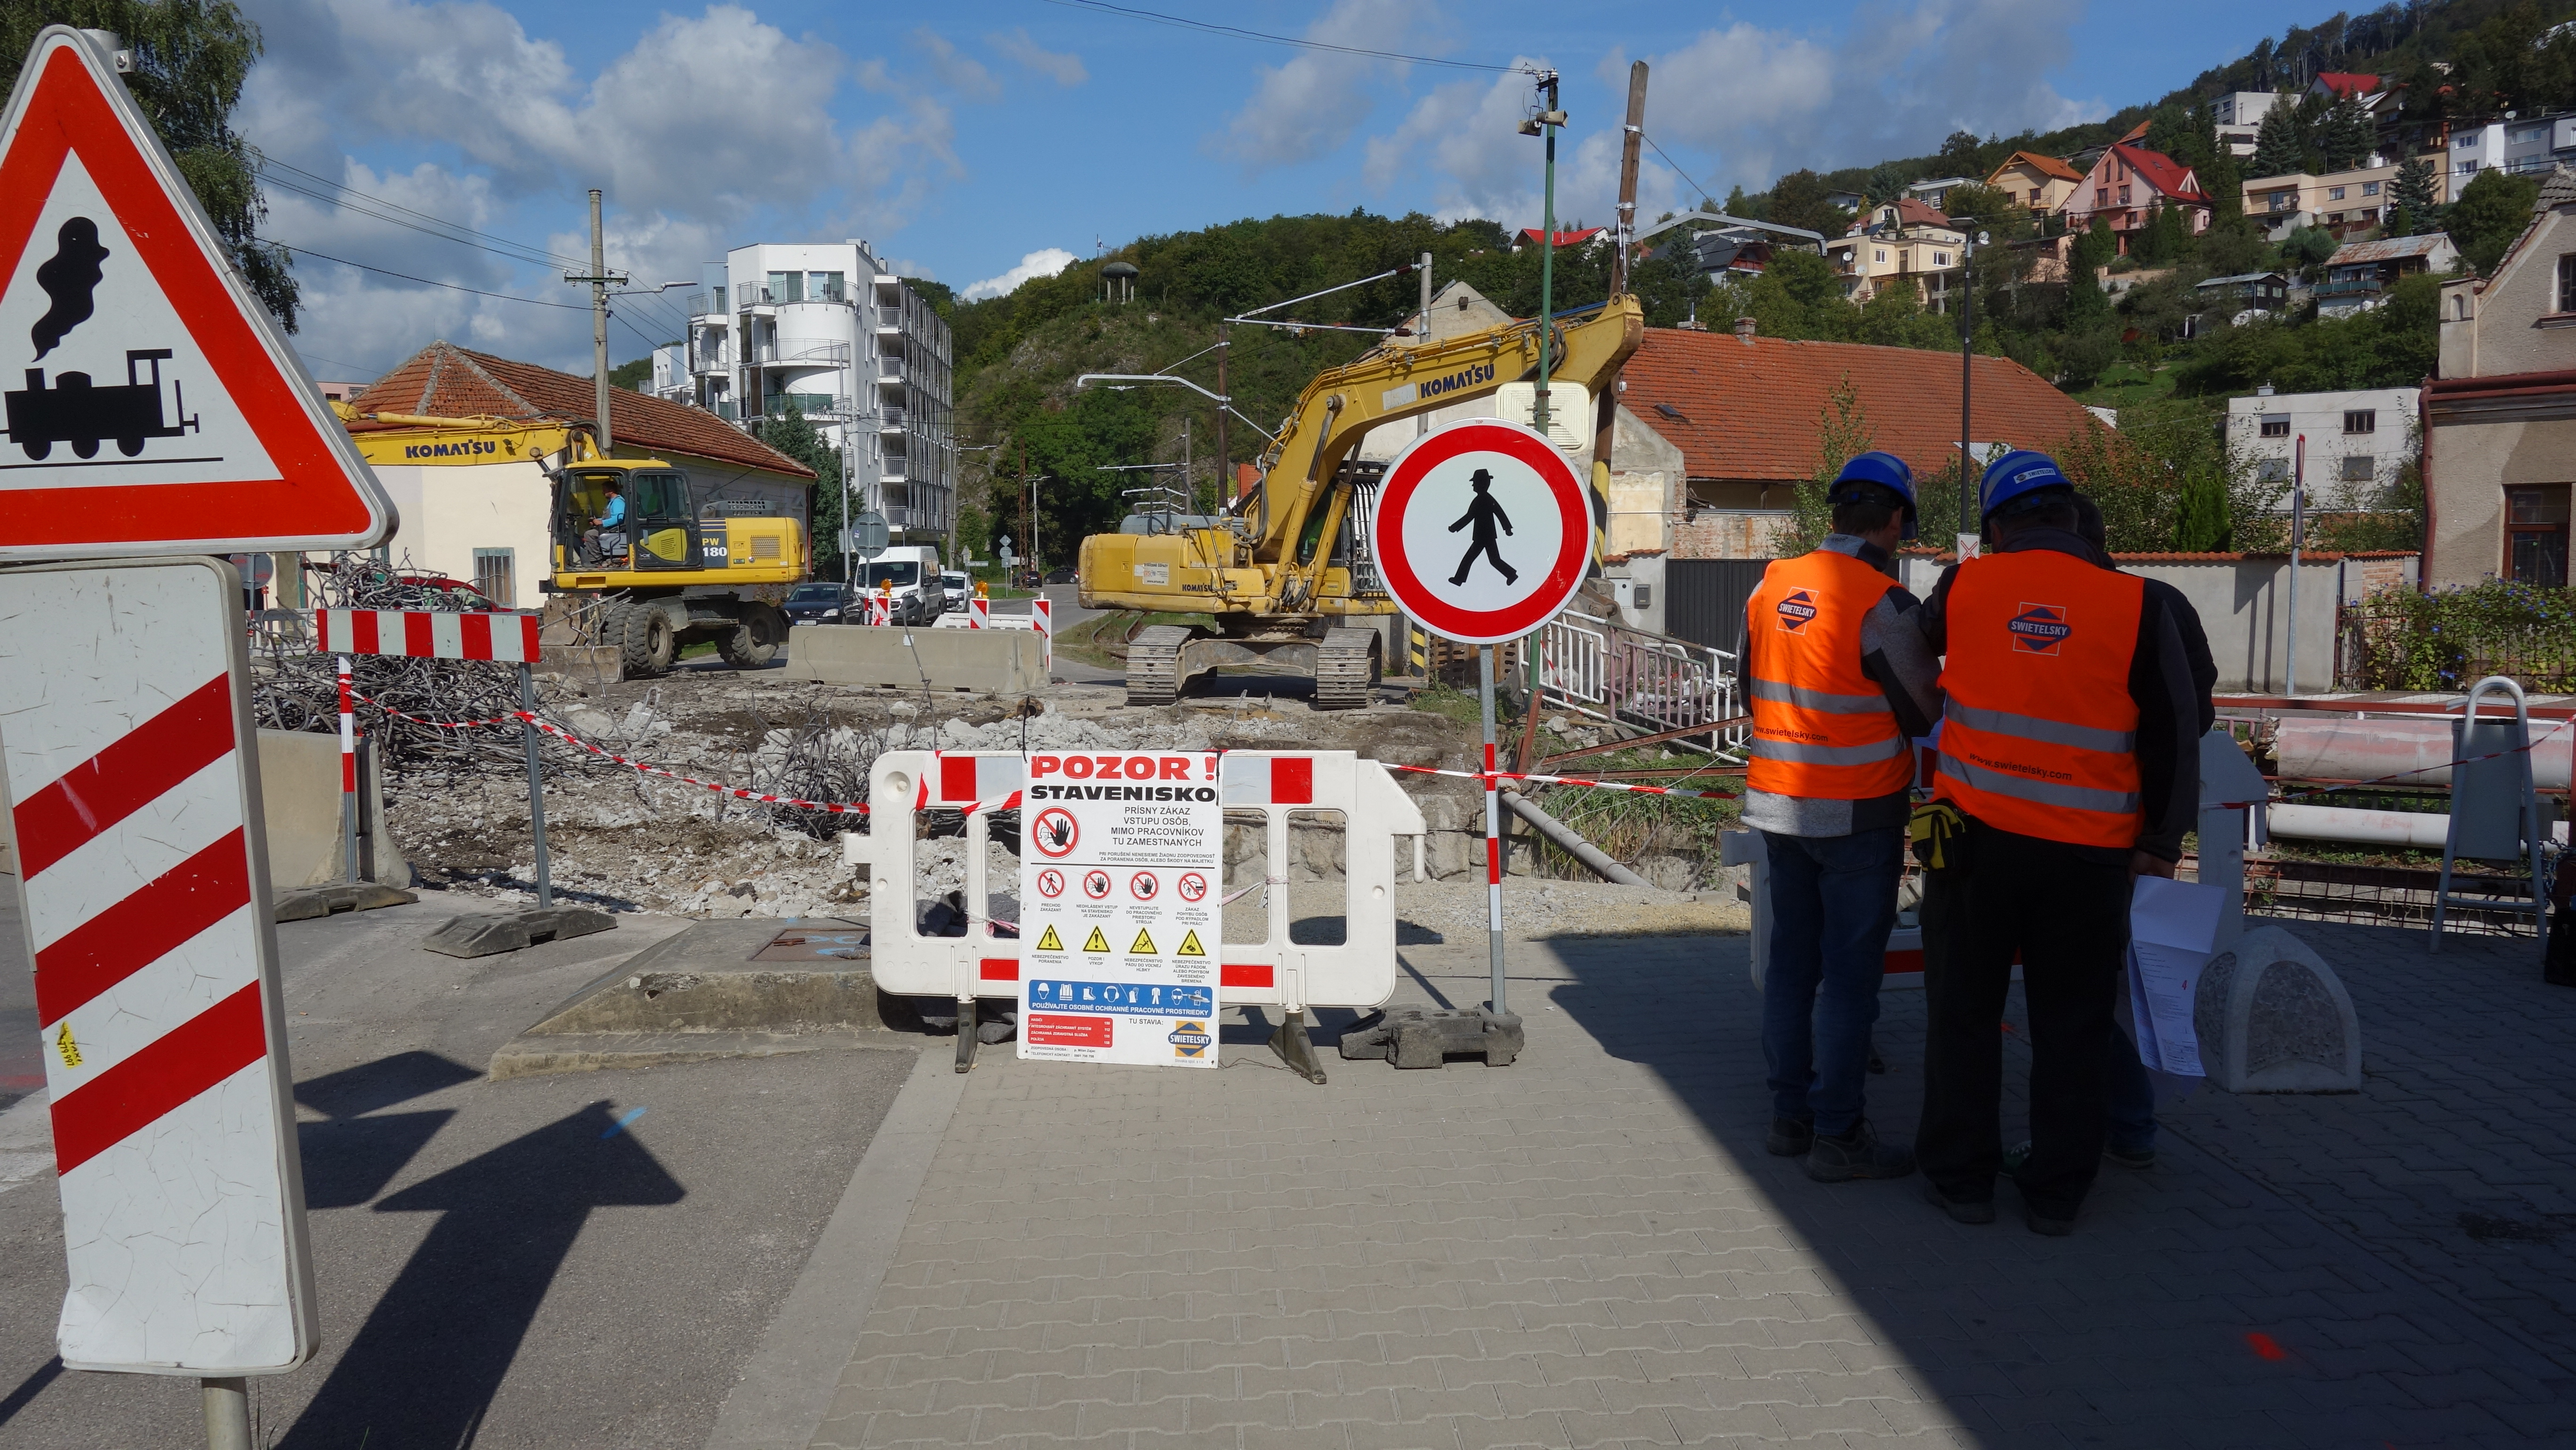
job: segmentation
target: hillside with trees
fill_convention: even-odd
[[[2012,358],[2088,401],[2120,407],[2126,443],[2099,468],[2134,480],[2221,470],[2223,399],[2268,384],[2285,391],[2414,385],[2435,365],[2438,278],[2408,279],[2377,310],[2320,320],[2311,307],[2236,324],[2197,295],[2201,280],[2277,269],[2319,280],[2337,240],[2320,229],[2271,238],[2240,207],[2246,178],[2355,166],[2390,136],[2355,105],[2302,94],[2319,74],[2353,70],[2397,78],[2407,89],[2394,131],[2402,143],[2446,122],[2576,103],[2576,28],[2553,34],[2576,0],[2420,0],[2291,30],[2168,95],[2080,126],[2011,136],[1951,135],[1934,153],[1834,171],[1792,170],[1763,192],[1701,200],[1702,209],[1840,236],[1852,222],[1837,193],[1886,201],[1917,180],[1965,176],[1945,205],[1988,236],[1971,263],[1975,351]],[[1145,238],[999,297],[964,304],[936,284],[920,283],[956,331],[958,424],[970,546],[982,552],[994,527],[1019,531],[1023,476],[1037,477],[1042,537],[1059,541],[1114,525],[1137,478],[1102,466],[1179,460],[1185,419],[1198,497],[1213,500],[1219,486],[1215,406],[1183,388],[1073,388],[1080,372],[1175,372],[1213,390],[1215,329],[1222,318],[1395,269],[1431,252],[1438,281],[1464,280],[1519,317],[1539,310],[1539,258],[1497,221],[1378,216],[1358,209],[1344,216],[1279,216]],[[1949,350],[1962,346],[1958,316],[1929,310],[1911,287],[1893,287],[1856,306],[1824,257],[1782,249],[1759,274],[1699,279],[1678,245],[1631,270],[1650,326],[1752,317],[1764,335]],[[2040,217],[1980,183],[2017,150],[2084,161],[2143,124],[2142,144],[2193,167],[2214,208],[2211,228],[2195,237],[2171,211],[2134,237],[2125,256],[2105,227],[2062,241]],[[1404,274],[1333,294],[1278,314],[1316,325],[1302,332],[1233,328],[1229,385],[1242,415],[1272,430],[1314,373],[1356,356],[1416,307],[1418,281]],[[2490,268],[2527,222],[2537,184],[2529,177],[2483,172],[2445,206],[2434,201],[2430,162],[2399,172],[2386,234],[2448,231],[2471,268]],[[2207,548],[2255,542],[2254,498],[2228,483],[2232,510],[2140,508],[2114,522],[2125,546]],[[2299,95],[2267,116],[2252,157],[2232,157],[2216,135],[2211,99],[2241,89]],[[1599,302],[1608,287],[1606,249],[1559,250],[1555,283],[1559,309]],[[2404,498],[2331,501],[2402,516],[2372,537],[2402,544],[2411,525]],[[1138,267],[1132,302],[1108,303],[1099,269],[1116,260]],[[1228,426],[1228,461],[1256,459],[1264,438],[1239,421]],[[2068,267],[2040,262],[2063,245]]]

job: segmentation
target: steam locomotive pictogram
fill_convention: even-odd
[[[120,453],[130,458],[140,454],[147,439],[179,436],[200,427],[200,418],[186,414],[178,380],[170,380],[170,412],[165,414],[161,392],[161,362],[173,357],[171,349],[127,350],[127,384],[95,387],[87,372],[62,371],[49,389],[43,368],[26,369],[26,388],[0,394],[5,404],[8,437],[32,460],[45,460],[55,443],[68,443],[76,456],[85,460],[97,455],[104,440],[114,440]],[[137,378],[138,365],[149,364],[150,378]]]

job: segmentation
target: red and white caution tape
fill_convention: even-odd
[[[514,711],[483,720],[457,721],[440,721],[409,714],[353,689],[349,692],[354,699],[365,703],[392,717],[423,726],[446,730],[489,728],[518,723],[522,713]]]
[[[1739,798],[1742,792],[1701,790],[1556,775],[1499,771],[1487,772],[1452,770],[1386,763],[1386,769],[1474,780],[1517,781],[1544,784],[1570,785],[1648,794],[1722,800]]]
[[[625,757],[525,711],[517,712],[515,718],[526,720],[542,732],[552,735],[593,754],[641,773],[690,785],[743,800],[844,814],[868,814],[871,808],[865,802],[820,802],[701,780]]]

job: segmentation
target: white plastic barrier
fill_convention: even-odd
[[[1264,1005],[1294,1011],[1320,1006],[1372,1009],[1391,997],[1395,983],[1394,838],[1427,830],[1419,809],[1380,763],[1348,752],[1228,752],[1219,759],[1220,798],[1229,815],[1260,811],[1269,871],[1262,881],[1266,929],[1261,943],[1222,943],[1219,1006]],[[844,861],[871,868],[871,971],[879,987],[899,996],[1016,999],[1022,943],[991,920],[988,905],[995,885],[1016,895],[1017,883],[990,880],[990,825],[996,809],[1016,807],[1025,758],[1016,753],[900,751],[880,755],[872,771],[871,832],[842,835]],[[1292,813],[1338,811],[1344,822],[1344,940],[1332,946],[1293,943],[1286,878]],[[964,812],[964,935],[924,935],[914,890],[920,874],[921,816],[931,811]]]

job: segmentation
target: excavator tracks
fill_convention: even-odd
[[[1318,710],[1356,709],[1366,707],[1380,672],[1379,635],[1374,629],[1356,628],[1328,628],[1317,655],[1316,688],[1313,703]]]
[[[1179,684],[1179,654],[1194,633],[1186,626],[1166,625],[1143,628],[1127,646],[1126,703],[1130,705],[1169,705],[1177,699]]]

